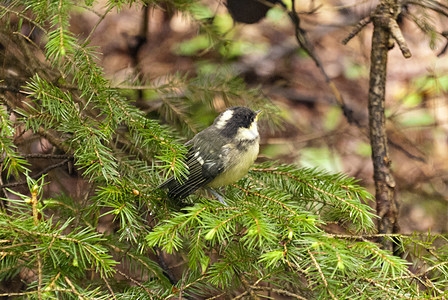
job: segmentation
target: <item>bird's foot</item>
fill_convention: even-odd
[[[225,202],[223,197],[217,192],[210,188],[207,189],[216,197],[219,202],[226,206],[227,206],[229,205]]]

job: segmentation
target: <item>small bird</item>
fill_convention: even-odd
[[[226,110],[217,117],[212,125],[197,134],[188,142],[185,145],[190,147],[186,159],[186,164],[189,170],[188,176],[181,181],[172,177],[160,185],[159,188],[168,190],[167,194],[170,199],[178,201],[183,199],[202,187],[208,188],[218,199],[221,203],[226,204],[220,195],[210,189],[232,184],[245,176],[257,157],[259,152],[259,135],[257,125],[258,118],[261,111],[254,111],[246,107],[231,107]]]

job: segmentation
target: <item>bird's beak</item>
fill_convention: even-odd
[[[255,121],[258,121],[258,119],[262,111],[260,110],[255,111],[256,114]]]

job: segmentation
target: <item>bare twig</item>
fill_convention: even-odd
[[[33,153],[29,154],[21,154],[21,157],[28,159],[28,158],[43,159],[73,159],[74,157],[70,155],[60,154],[62,155],[57,154],[53,154],[37,153]],[[0,164],[4,162],[4,158],[3,158],[1,159],[0,160]]]
[[[40,252],[38,252],[37,255],[37,259],[38,267],[37,265],[38,271],[38,286],[37,284],[38,299],[41,300],[42,298],[42,261]],[[34,208],[33,206],[33,210],[34,212]]]
[[[368,16],[365,18],[360,20],[352,31],[342,42],[344,45],[346,44],[353,38],[362,31],[363,28],[367,25],[372,22],[372,20],[370,16]]]
[[[384,291],[391,296],[393,295],[394,297],[392,298],[396,299],[396,297],[408,299],[402,295],[397,293],[392,289],[387,288],[387,285],[383,283],[384,282],[379,283],[374,280],[370,278],[362,278],[362,280],[364,280],[368,282],[378,288]]]
[[[248,293],[248,291],[244,291],[244,292],[237,296],[231,299],[233,300],[237,300],[241,299],[247,295]]]
[[[42,175],[47,173],[51,170],[62,166],[71,160],[69,159],[64,159],[64,160],[60,162],[49,166],[35,175],[31,176],[32,179],[37,179],[42,176]],[[8,187],[8,188],[22,185],[27,184],[27,181],[26,180],[22,181],[4,184],[0,186],[0,189]]]
[[[37,291],[29,291],[25,292],[7,293],[0,293],[0,297],[9,297],[24,296],[28,296],[33,295],[37,293]],[[60,292],[71,293],[74,292],[70,289],[49,289],[45,291],[48,292]]]
[[[84,298],[76,289],[72,282],[71,281],[66,275],[64,278],[67,283],[71,288],[73,293],[78,296],[79,299],[83,300]]]
[[[86,41],[89,41],[99,25],[104,19],[106,16],[111,10],[114,6],[112,5],[110,5],[104,14],[100,16],[99,20],[97,22],[93,27],[86,39]]]
[[[307,38],[306,33],[300,26],[300,19],[298,14],[295,8],[295,0],[292,0],[292,9],[289,13],[290,18],[295,28],[295,36],[298,43],[311,58],[320,71],[331,90],[338,104],[342,109],[347,120],[350,124],[354,124],[361,129],[362,125],[360,120],[356,119],[351,108],[347,106],[342,95],[335,84],[330,78],[326,72],[320,60],[317,56],[312,45]]]
[[[252,300],[258,300],[259,298],[254,292],[254,291],[242,274],[240,277],[240,279],[246,291],[249,295],[249,298]]]
[[[225,292],[222,293],[205,299],[206,300],[212,300],[219,299],[225,295],[227,293]]]
[[[58,137],[53,133],[51,131],[47,130],[40,126],[37,132],[39,135],[45,138],[54,146],[59,149],[60,149],[66,153],[71,153],[71,151],[70,147],[65,144],[63,140]]]
[[[34,153],[30,154],[22,154],[21,156],[25,158],[29,158],[46,159],[73,159],[74,157],[70,155],[64,154],[53,154],[37,153]]]
[[[272,292],[277,294],[280,295],[296,299],[303,300],[305,300],[308,299],[301,296],[286,290],[278,288],[274,288],[265,286],[249,286],[254,290],[258,290]]]
[[[150,298],[151,299],[153,299],[153,293],[146,287],[138,281],[135,279],[131,277],[125,273],[120,271],[121,270],[116,270],[118,274],[119,274],[123,276],[127,279],[129,280],[141,288],[145,290]]]
[[[410,58],[412,55],[406,42],[397,23],[396,18],[398,14],[399,6],[395,6],[393,14],[384,15],[384,19],[386,27],[390,32],[392,36],[397,43],[402,53],[405,58]],[[382,17],[384,12],[381,8],[381,4],[379,4],[375,10],[370,15],[359,21],[351,33],[341,43],[346,44],[362,30],[367,24],[371,23],[375,19],[373,18]]]
[[[290,18],[293,23],[295,27],[295,35],[296,39],[299,44],[312,59],[315,63],[317,67],[318,67],[325,78],[326,82],[330,82],[331,81],[328,75],[323,67],[321,62],[315,53],[312,45],[307,38],[305,30],[302,29],[300,25],[300,19],[297,12],[295,8],[295,0],[292,0],[292,9],[289,13]]]
[[[102,278],[106,285],[108,289],[111,294],[113,299],[117,299],[115,294],[107,279],[103,277],[104,278]]]
[[[389,22],[388,26],[391,34],[394,39],[397,43],[402,53],[405,58],[410,58],[412,55],[403,36],[399,27],[395,19],[391,18],[389,18]]]
[[[32,187],[31,196],[31,200],[33,215],[34,224],[36,227],[39,223],[38,203],[38,198],[37,200],[38,192],[38,188],[35,186]]]

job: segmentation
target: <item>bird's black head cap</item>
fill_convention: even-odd
[[[241,107],[238,106],[229,108],[218,116],[213,124],[219,129],[221,129],[221,134],[227,137],[231,137],[235,136],[239,128],[249,128],[254,121],[257,115],[257,113],[250,109],[246,107]]]

